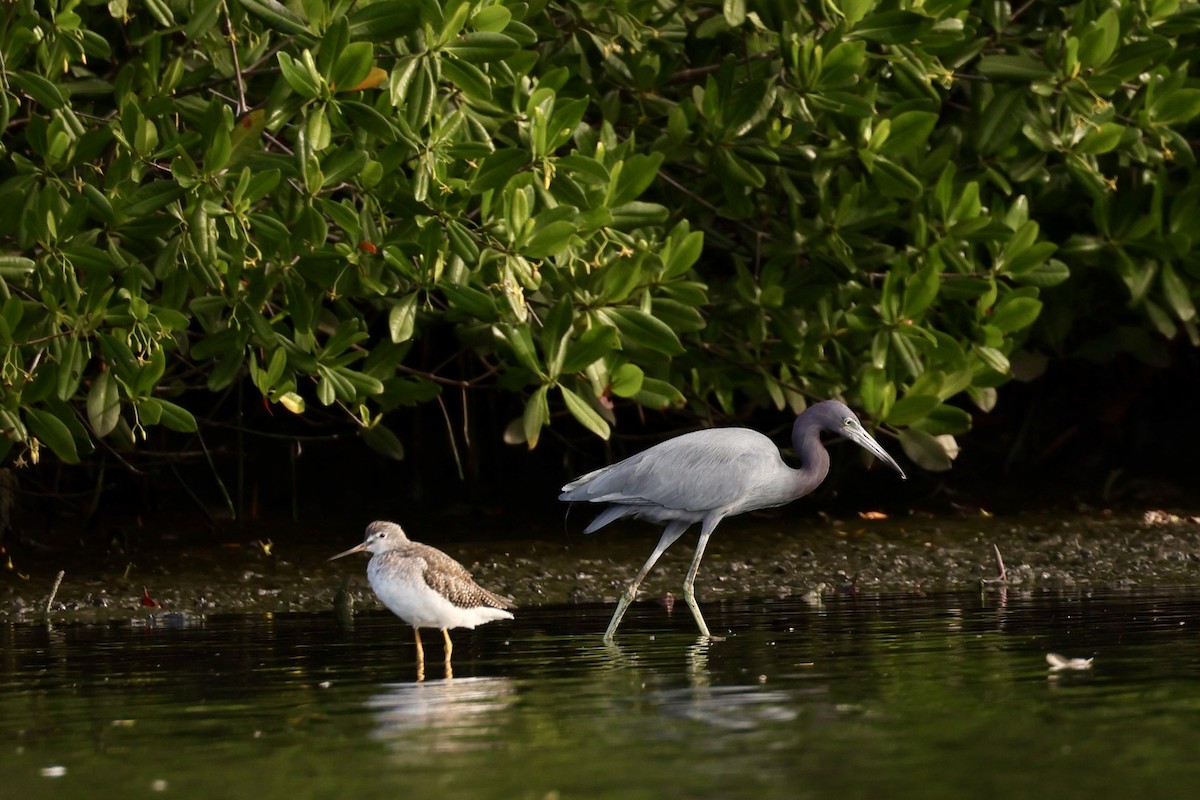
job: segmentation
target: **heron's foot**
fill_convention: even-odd
[[[712,640],[721,640],[721,637],[715,637],[711,633],[696,601],[692,585],[689,583],[684,586],[683,593],[685,602],[690,610],[696,622],[702,637]]]

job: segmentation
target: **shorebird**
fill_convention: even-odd
[[[451,677],[451,657],[453,648],[449,633],[450,628],[471,628],[498,619],[513,619],[511,600],[483,589],[460,563],[436,548],[410,540],[399,524],[387,521],[373,521],[366,527],[364,542],[332,557],[330,561],[359,552],[368,552],[373,555],[367,567],[368,580],[377,597],[387,608],[414,628],[419,680],[424,676],[424,655],[419,628],[439,628],[444,636],[446,676]]]

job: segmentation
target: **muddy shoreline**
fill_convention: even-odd
[[[700,603],[730,598],[803,596],[808,594],[925,592],[997,587],[996,547],[1003,557],[1008,589],[1021,591],[1114,589],[1200,585],[1200,524],[1188,515],[1148,517],[1146,512],[959,517],[915,516],[877,520],[800,518],[782,513],[731,520],[712,538],[696,584]],[[348,602],[359,610],[379,607],[365,580],[366,558],[327,563],[327,557],[355,543],[354,538],[289,544],[285,530],[279,536],[211,543],[180,542],[127,553],[86,554],[52,548],[7,553],[10,564],[0,577],[0,618],[12,622],[121,621],[144,625],[181,624],[210,614],[320,612]],[[521,531],[522,536],[500,539],[446,527],[441,536],[410,531],[412,537],[440,547],[467,566],[482,585],[514,598],[518,606],[613,602],[658,539],[653,527],[634,521],[591,536],[552,527]],[[693,552],[694,532],[668,551],[643,585],[642,599],[664,599],[677,592]],[[47,613],[47,601],[60,568],[65,574]]]

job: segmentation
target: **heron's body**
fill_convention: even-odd
[[[658,545],[621,598],[605,636],[610,640],[642,580],[665,550],[694,522],[702,523],[696,552],[684,584],[684,596],[704,636],[710,633],[695,601],[693,583],[709,536],[724,517],[784,505],[813,491],[828,476],[829,456],[819,439],[821,430],[833,431],[859,444],[903,474],[898,465],[861,426],[857,418],[846,406],[834,400],[813,405],[796,419],[793,428],[793,446],[802,463],[798,470],[787,466],[771,439],[748,428],[723,428],[698,431],[675,437],[615,464],[590,472],[565,485],[559,500],[609,504],[584,531],[589,533],[628,515],[665,526]]]
[[[331,560],[362,551],[373,553],[367,568],[368,582],[383,605],[414,628],[419,663],[423,664],[423,650],[419,633],[419,628],[434,628],[442,631],[446,644],[446,662],[448,669],[452,647],[448,631],[455,628],[474,628],[479,625],[496,620],[513,618],[511,601],[480,587],[462,565],[438,549],[410,540],[398,524],[378,521],[367,525],[365,540],[359,545],[335,556]]]
[[[612,504],[585,529],[588,534],[621,517],[631,516],[662,524],[674,521],[701,522],[710,517],[718,519],[751,511],[784,505],[809,491],[824,479],[829,463],[827,454],[816,466],[815,482],[785,464],[778,449],[767,436],[748,428],[718,428],[693,432],[670,439],[613,465],[589,473],[564,486],[560,499]]]

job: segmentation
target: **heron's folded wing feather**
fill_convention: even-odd
[[[768,437],[746,428],[721,428],[695,432],[671,439],[616,464],[577,479],[571,491],[564,492],[563,499],[693,510],[720,508],[737,501],[753,488],[760,475],[783,466],[778,450]]]

